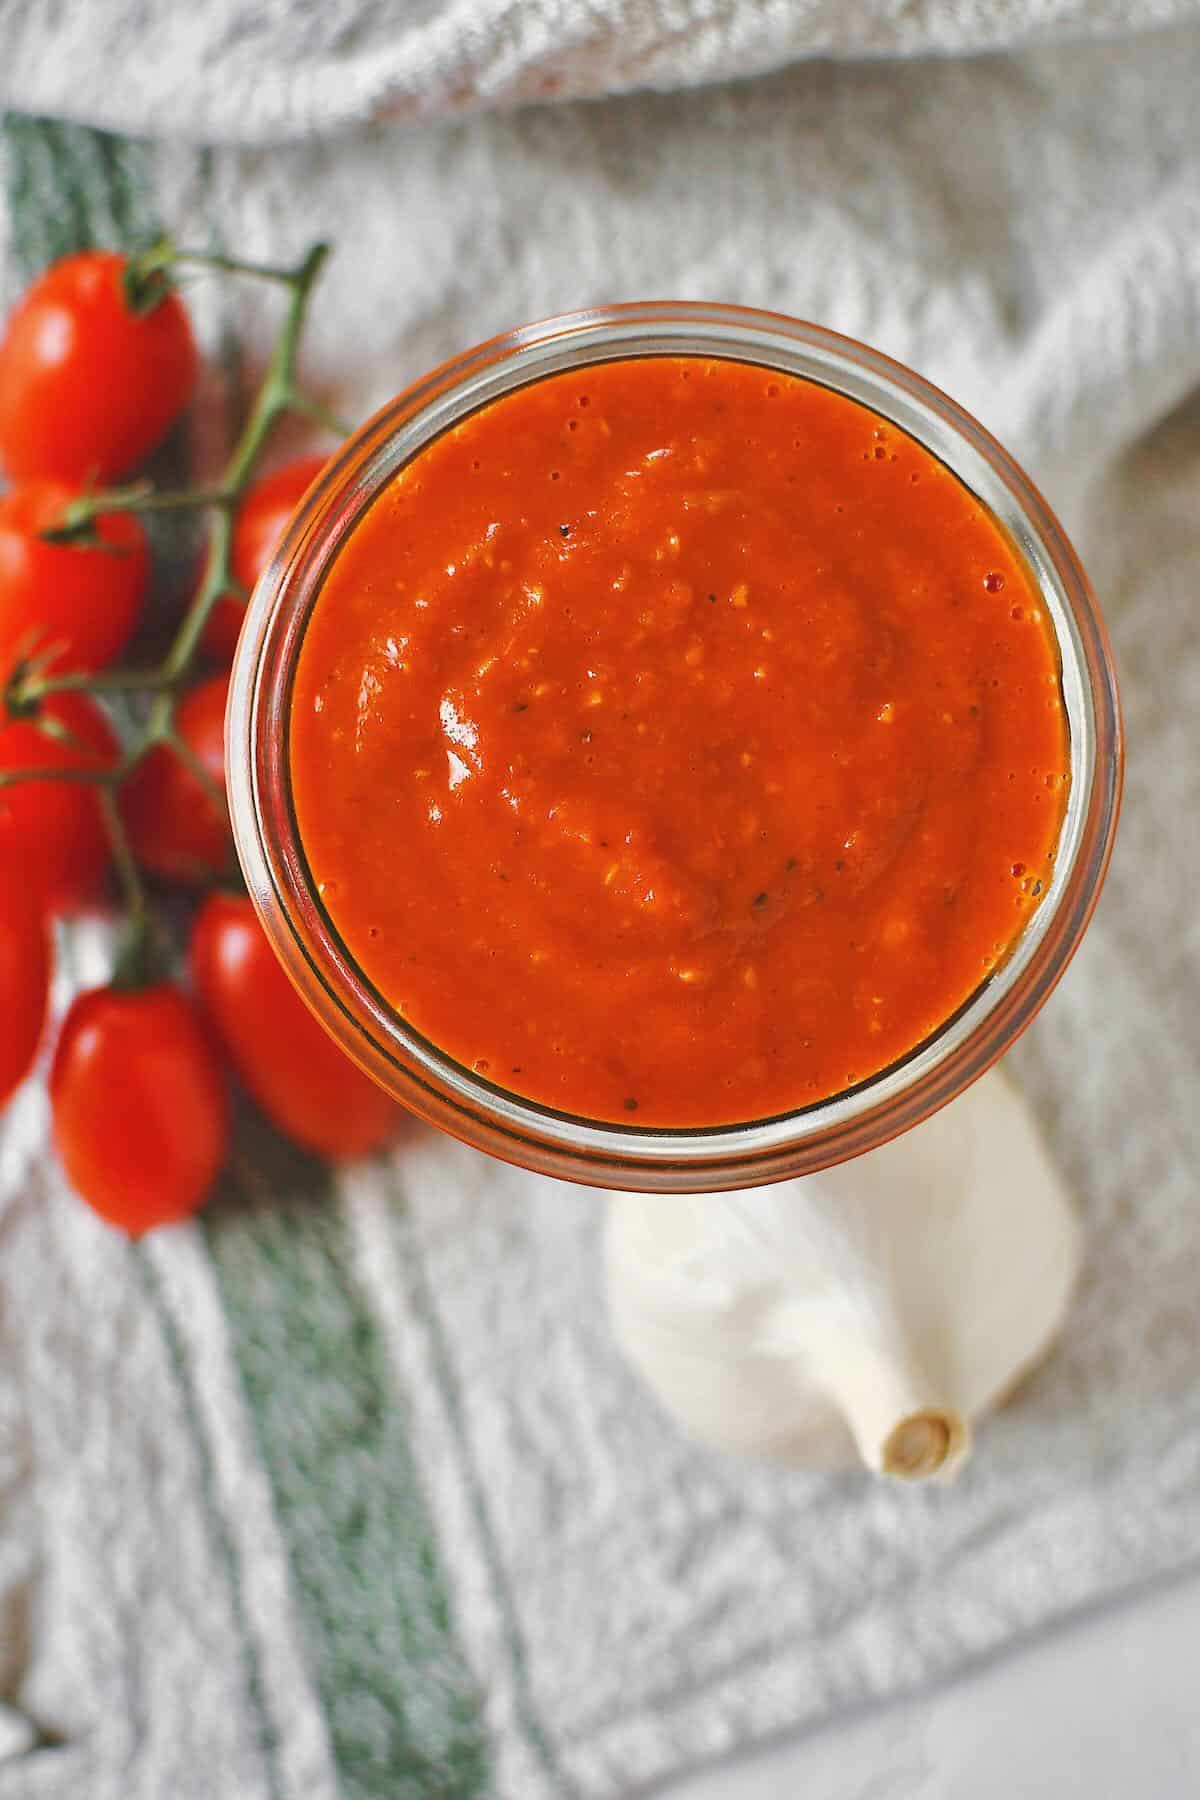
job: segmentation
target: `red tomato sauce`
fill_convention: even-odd
[[[416,1030],[503,1089],[594,1119],[658,1126],[707,1126],[774,1115],[837,1093],[905,1055],[953,1014],[1012,947],[1049,882],[1067,793],[1068,744],[1054,637],[1024,560],[984,506],[930,452],[870,411],[819,385],[737,361],[659,357],[606,363],[534,383],[498,400],[432,443],[392,480],[352,533],[325,580],[301,646],[290,720],[290,762],[299,834],[328,916],[367,977]]]

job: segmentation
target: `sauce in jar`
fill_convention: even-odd
[[[495,1085],[572,1114],[642,1126],[713,1126],[781,1114],[842,1091],[910,1052],[965,1002],[1016,941],[1049,882],[1067,791],[1069,751],[1054,636],[1022,557],[987,510],[928,450],[865,407],[813,382],[734,360],[657,356],[603,363],[532,383],[490,404],[427,446],[385,487],[336,556],[306,626],[291,703],[289,755],[298,832],[328,918],[369,980],[414,1029]]]

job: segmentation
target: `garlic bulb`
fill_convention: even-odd
[[[609,1310],[623,1352],[686,1431],[714,1447],[804,1465],[833,1466],[858,1456],[874,1472],[912,1479],[951,1479],[971,1453],[971,1421],[1002,1401],[1021,1376],[1045,1354],[1062,1323],[1081,1258],[1080,1224],[1021,1098],[1000,1070],[993,1070],[944,1110],[888,1145],[820,1175],[736,1193],[689,1196],[611,1195],[607,1243]]]

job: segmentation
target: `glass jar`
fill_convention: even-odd
[[[351,1057],[413,1112],[483,1150],[548,1175],[645,1192],[699,1192],[751,1187],[813,1172],[877,1147],[949,1102],[1001,1055],[1037,1013],[1077,947],[1099,894],[1114,838],[1122,776],[1121,726],[1114,668],[1104,626],[1080,563],[1046,503],[1004,450],[967,414],[917,375],[853,340],[787,317],[710,304],[650,303],[595,309],[523,327],[466,352],[420,380],[379,412],[334,457],[304,501],[251,599],[233,670],[227,725],[228,786],[236,843],[251,894],[276,952],[304,998]],[[290,794],[289,711],[297,654],[325,572],[355,523],[396,471],[441,432],[519,385],[605,359],[689,355],[746,361],[831,386],[902,428],[947,465],[1008,532],[1030,568],[1056,635],[1070,745],[1070,792],[1050,888],[1009,954],[953,1016],[904,1058],[847,1091],[790,1114],[714,1129],[642,1128],[570,1116],[511,1094],[455,1061],[408,1025],[355,964],[319,900],[297,832]]]

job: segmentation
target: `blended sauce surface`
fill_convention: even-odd
[[[1049,880],[1067,792],[1068,742],[1053,633],[1024,562],[983,506],[924,448],[865,408],[813,383],[734,361],[659,357],[603,363],[518,389],[433,442],[390,483],[356,528],[328,573],[301,646],[290,721],[290,758],[298,831],[329,917],[369,979],[418,1031],[499,1086],[557,1108],[631,1125],[709,1126],[782,1113],[843,1090],[912,1050],[967,999],[1018,937]]]

